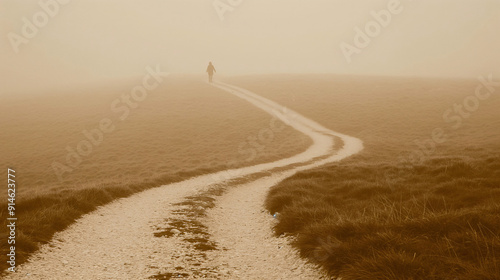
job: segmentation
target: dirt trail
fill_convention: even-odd
[[[8,274],[5,279],[209,279],[328,279],[323,273],[300,258],[288,244],[289,239],[272,237],[272,224],[277,221],[263,208],[264,197],[270,187],[301,170],[308,169],[345,158],[362,150],[363,146],[359,139],[332,131],[280,105],[241,88],[222,83],[215,83],[214,86],[237,96],[273,115],[297,130],[311,137],[313,144],[305,151],[292,157],[269,163],[214,173],[145,191],[127,198],[120,199],[84,216],[64,231],[57,233],[49,244],[45,245],[13,274]],[[342,148],[333,150],[335,140],[342,141]]]

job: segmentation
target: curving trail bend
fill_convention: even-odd
[[[291,157],[272,162],[209,174],[148,190],[129,197],[117,200],[84,216],[65,230],[56,234],[51,242],[45,245],[13,274],[8,273],[4,279],[214,279],[328,279],[323,272],[299,257],[296,251],[288,245],[290,239],[273,237],[272,226],[275,220],[262,206],[269,188],[297,172],[340,160],[363,150],[362,140],[332,131],[309,119],[272,101],[247,90],[217,81],[212,85],[245,100],[281,120],[288,125],[310,137],[314,142],[306,151]],[[341,141],[341,149],[334,149],[335,141]]]

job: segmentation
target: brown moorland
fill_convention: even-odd
[[[16,261],[19,265],[42,243],[48,242],[55,232],[63,230],[80,216],[116,199],[150,188],[186,179],[195,176],[225,169],[272,161],[303,152],[310,144],[311,140],[288,126],[276,124],[271,116],[240,99],[208,85],[199,77],[183,77],[171,75],[142,101],[136,102],[137,108],[129,107],[130,113],[124,120],[120,120],[124,110],[116,112],[111,109],[111,104],[123,95],[128,95],[133,87],[142,81],[137,79],[124,86],[26,95],[2,95],[3,109],[0,113],[1,164],[15,170],[17,187],[16,206],[17,227],[16,242]],[[66,160],[70,150],[76,150],[80,141],[87,139],[82,131],[95,129],[103,118],[109,118],[114,126],[113,132],[105,133],[101,143],[93,146],[89,154],[81,157],[82,161],[72,168]],[[63,174],[60,181],[51,166],[55,161],[73,169]],[[6,192],[1,195],[0,217],[4,222],[8,216]],[[0,257],[1,268],[6,268],[6,254]],[[277,127],[281,128],[270,135],[262,132]],[[1,233],[1,239],[7,240],[7,227]],[[125,103],[120,101],[117,106],[123,107]]]
[[[476,87],[480,84],[478,80],[446,80],[407,78],[345,77],[326,75],[277,75],[273,76],[231,78],[227,81],[251,90],[285,105],[333,130],[357,137],[364,141],[365,148],[361,153],[341,162],[312,170],[301,172],[272,188],[266,202],[268,210],[279,217],[275,230],[277,235],[285,234],[297,237],[295,244],[302,256],[326,269],[331,275],[351,279],[500,279],[500,110],[500,87],[487,98],[475,103],[473,98]],[[440,129],[444,130],[445,138],[431,144],[430,139]],[[470,102],[462,113],[455,111],[454,104],[465,106],[463,102]],[[447,122],[442,116],[449,110]]]

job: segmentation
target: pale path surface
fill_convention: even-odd
[[[56,234],[51,242],[44,246],[13,274],[7,274],[6,279],[163,279],[176,278],[195,279],[327,279],[323,273],[299,257],[296,251],[289,246],[287,239],[272,237],[272,227],[275,220],[263,207],[265,196],[270,187],[299,171],[342,159],[362,150],[363,146],[359,139],[334,132],[282,106],[246,90],[222,83],[213,84],[247,101],[273,115],[292,127],[312,138],[314,143],[305,151],[292,157],[273,162],[200,176],[181,182],[163,186],[145,191],[127,198],[120,199],[84,216],[64,231]],[[214,208],[197,206],[208,215],[190,219],[193,210],[189,206],[174,204],[189,201],[189,197],[205,193],[215,186],[229,186],[216,201]],[[235,184],[231,180],[270,170],[278,167],[286,167],[279,171],[273,170],[270,175]],[[337,151],[333,150],[334,138],[343,141],[343,147]],[[170,230],[173,234],[156,238],[161,228]],[[212,240],[215,248],[201,249],[195,246],[211,244]],[[179,230],[172,230],[171,225],[180,223]],[[206,237],[210,241],[198,241]],[[194,228],[185,229],[193,225],[198,225]]]

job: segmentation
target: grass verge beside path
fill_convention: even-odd
[[[167,175],[145,181],[120,185],[100,185],[90,188],[78,189],[55,193],[49,193],[31,197],[16,203],[16,217],[18,217],[16,231],[16,266],[25,262],[31,253],[35,252],[40,246],[50,241],[55,233],[63,230],[83,215],[117,199],[127,197],[138,192],[163,185],[178,182],[196,176],[210,173],[227,169],[225,166],[220,166],[209,169],[200,169]],[[8,215],[6,203],[0,203],[0,219],[5,220]],[[4,273],[8,266],[6,254],[0,255],[0,267]]]
[[[196,77],[185,77],[170,75],[169,79],[148,96],[137,108],[130,108],[130,115],[124,120],[109,107],[132,89],[138,81],[130,81],[130,86],[124,85],[101,88],[84,88],[44,94],[32,94],[1,96],[7,110],[0,111],[0,117],[5,120],[0,125],[0,130],[8,132],[0,135],[0,164],[16,171],[16,262],[16,266],[22,264],[40,245],[48,242],[56,232],[63,230],[81,216],[118,198],[126,197],[144,190],[187,179],[199,175],[274,161],[300,153],[310,147],[311,139],[245,101],[211,86]],[[85,137],[84,130],[92,131],[103,118],[109,118],[117,128],[105,135],[100,143],[69,172],[65,172],[61,181],[51,167],[54,162],[68,164],[68,149],[75,150]],[[7,191],[0,195],[0,218],[4,221],[0,239],[4,241],[0,258],[0,267],[3,271],[8,267],[6,255],[12,244],[8,244],[9,230],[6,226],[7,208]]]
[[[343,280],[356,279],[451,279],[500,279],[500,133],[499,88],[488,99],[480,101],[478,109],[461,118],[458,125],[442,117],[447,112],[456,117],[454,109],[473,97],[479,82],[475,80],[448,80],[412,78],[356,77],[326,75],[277,75],[272,76],[232,78],[230,82],[258,93],[290,108],[333,130],[361,139],[365,148],[362,152],[338,163],[299,173],[271,189],[265,204],[271,213],[279,212],[276,234],[292,234],[297,237],[295,245],[303,256],[327,269],[333,276],[341,276]],[[429,146],[430,137],[438,127],[446,134],[445,142]],[[424,155],[421,162],[406,166],[401,164],[400,157],[407,158],[411,153]]]
[[[302,172],[273,188],[265,204],[272,213],[279,212],[279,222],[275,228],[277,234],[293,234],[298,236],[295,246],[300,249],[301,255],[327,269],[331,275],[346,279],[500,279],[500,154],[481,159],[445,158],[430,160],[421,165],[405,168],[392,164],[360,164],[356,157],[335,165],[311,171]]]

